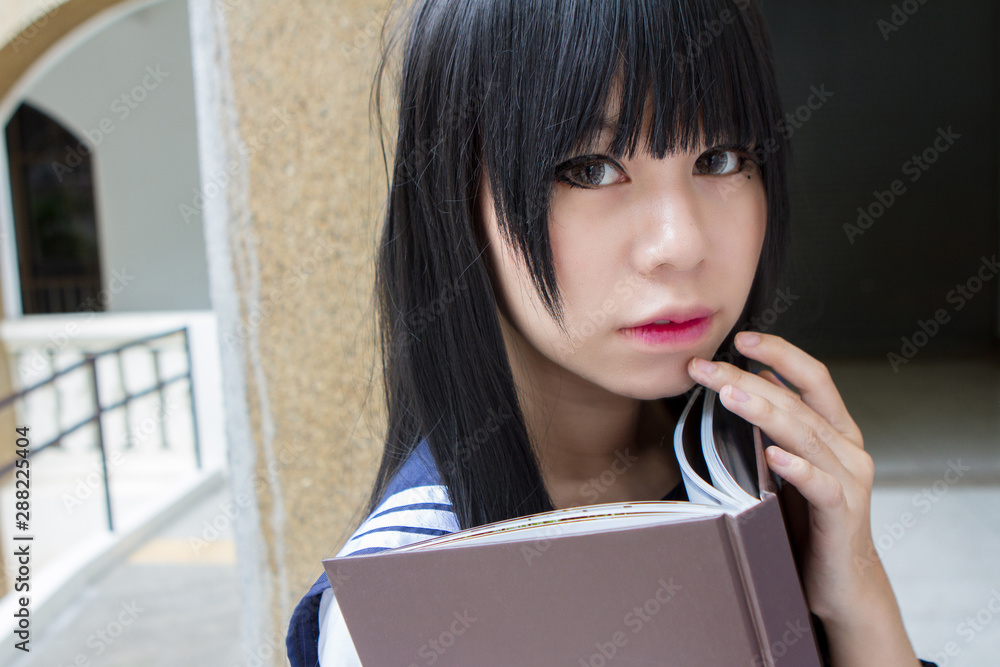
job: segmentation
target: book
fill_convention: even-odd
[[[323,560],[329,579],[338,582],[336,597],[362,663],[371,666],[473,665],[598,667],[621,665],[820,667],[821,658],[778,497],[778,483],[764,461],[762,434],[754,425],[746,437],[715,420],[717,392],[698,386],[687,402],[674,431],[674,447],[689,500],[610,503],[568,508],[480,526],[379,553]]]

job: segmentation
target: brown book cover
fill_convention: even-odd
[[[760,500],[742,510],[698,515],[693,503],[622,503],[574,508],[587,516],[567,521],[571,509],[525,517],[535,528],[497,531],[503,522],[376,554],[324,560],[329,579],[338,582],[337,599],[362,663],[367,666],[544,666],[601,667],[609,665],[746,666],[818,667],[822,664],[771,473],[764,463],[760,431],[754,426],[754,468]],[[657,512],[652,506],[672,506],[676,512]],[[676,442],[681,447],[683,419]],[[474,531],[479,537],[461,539]]]

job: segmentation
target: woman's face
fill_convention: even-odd
[[[530,370],[533,376],[557,380],[563,388],[567,380],[586,390],[601,388],[618,395],[645,400],[681,394],[694,385],[685,368],[692,357],[711,358],[735,325],[745,305],[755,273],[765,233],[767,202],[759,168],[737,151],[702,146],[690,152],[671,154],[659,161],[640,151],[631,160],[603,157],[600,148],[568,161],[553,186],[550,214],[550,237],[557,282],[561,291],[568,335],[562,331],[540,301],[526,268],[500,237],[487,178],[481,181],[477,205],[489,246],[505,338],[512,362]],[[640,328],[657,320],[670,320],[678,323]],[[611,139],[610,129],[601,138],[604,147]]]

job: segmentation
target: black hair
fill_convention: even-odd
[[[759,163],[767,198],[767,227],[760,261],[744,313],[715,356],[747,368],[747,359],[732,352],[735,333],[746,328],[775,289],[784,260],[788,221],[785,138],[779,129],[782,116],[769,39],[759,8],[750,0],[418,0],[405,9],[398,31],[386,30],[372,98],[383,137],[382,93],[395,47],[401,47],[399,79],[391,82],[396,118],[394,157],[386,166],[388,200],[377,249],[375,284],[378,338],[388,421],[384,452],[366,511],[374,511],[394,473],[422,439],[427,439],[462,528],[553,509],[525,425],[502,335],[488,259],[475,221],[478,182],[488,173],[501,235],[523,258],[541,299],[558,322],[563,321],[546,220],[554,168],[575,148],[597,138],[616,81],[619,91],[612,156],[632,155],[641,148],[656,157],[694,146],[726,144],[748,147]],[[645,104],[651,104],[652,124],[640,147]]]

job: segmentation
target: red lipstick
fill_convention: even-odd
[[[625,328],[621,330],[625,336],[645,345],[681,347],[690,346],[703,338],[710,328],[712,317],[711,311],[698,316],[685,319],[678,315],[668,323],[659,323],[651,322],[642,325]],[[656,320],[666,320],[671,318],[663,317]]]

